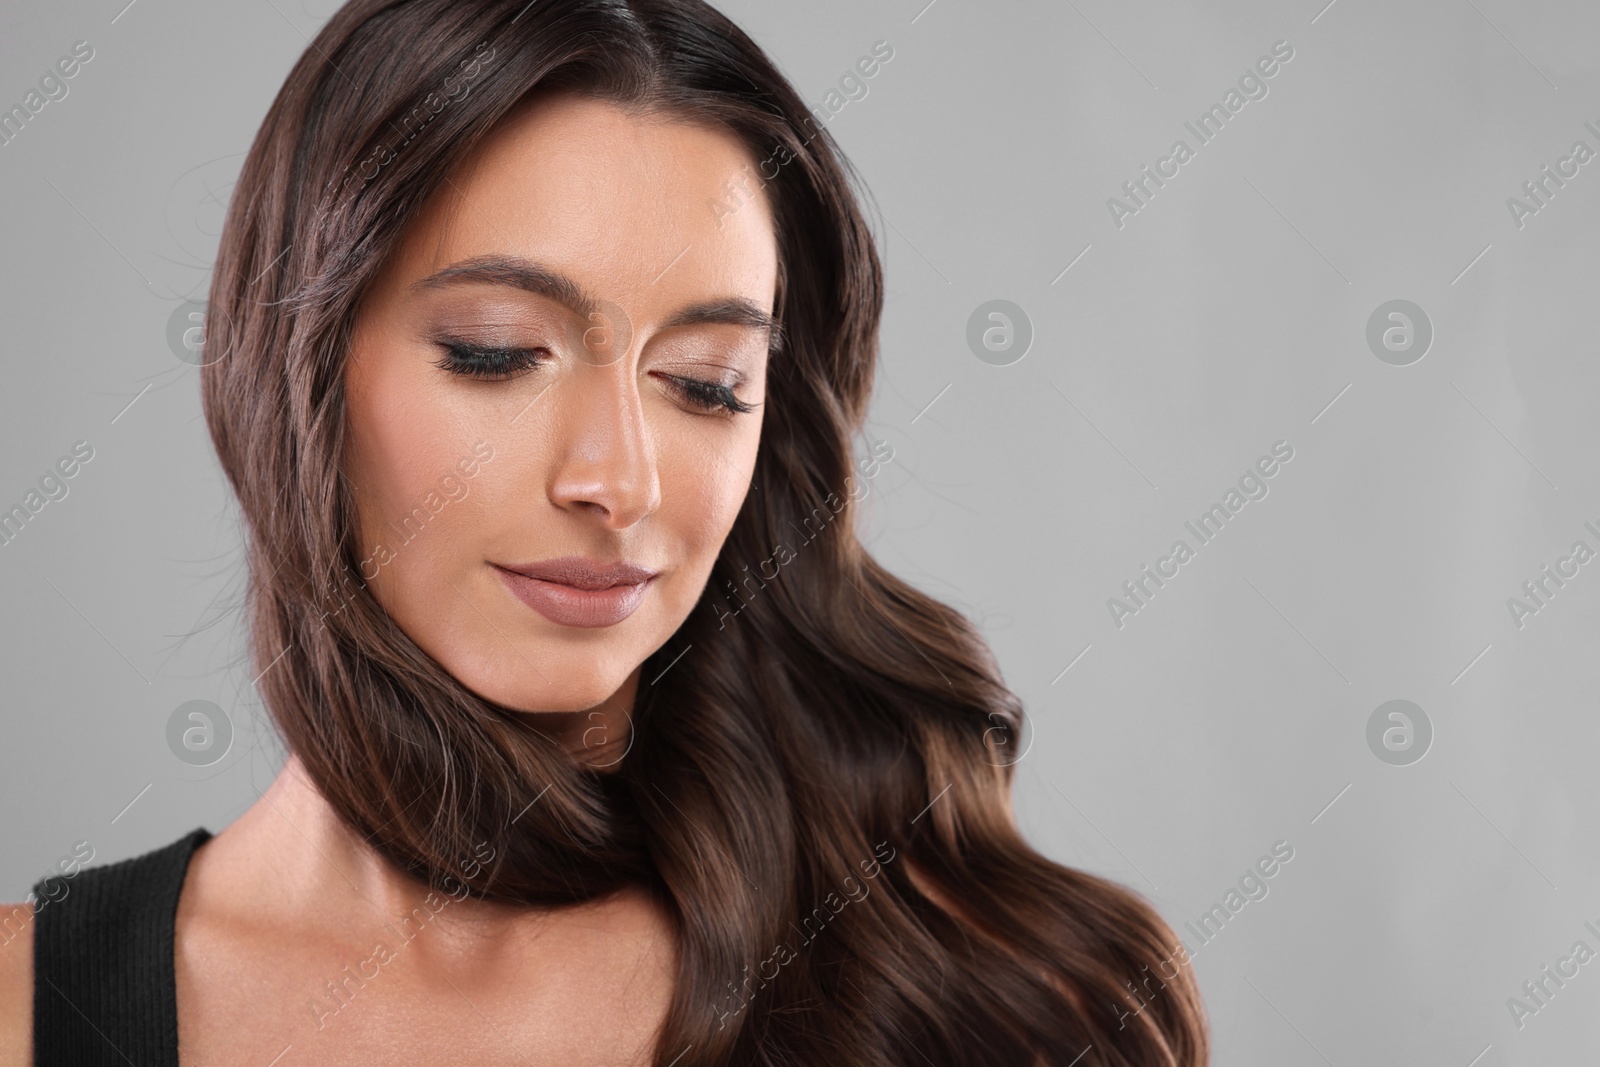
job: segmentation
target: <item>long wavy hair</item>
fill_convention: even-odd
[[[1133,890],[1046,859],[1021,839],[1009,806],[1023,708],[970,620],[882,569],[856,538],[853,447],[871,396],[883,295],[882,266],[837,145],[763,51],[726,17],[700,0],[351,0],[330,19],[295,65],[259,128],[232,196],[208,302],[201,384],[207,425],[247,526],[249,648],[263,698],[286,743],[340,817],[384,858],[427,885],[461,884],[483,898],[548,906],[590,900],[631,884],[658,895],[677,924],[680,966],[653,1062],[678,1064],[1191,1067],[1208,1062],[1209,1038],[1198,988],[1173,932]],[[566,90],[733,132],[757,159],[774,214],[780,263],[776,310],[781,326],[752,486],[697,606],[673,637],[644,663],[630,750],[614,770],[598,771],[559,751],[520,714],[474,695],[411,641],[359,582],[352,496],[340,470],[347,434],[343,376],[352,320],[373,275],[453,165],[533,90]],[[753,574],[802,528],[821,532],[774,578]],[[754,591],[732,622],[728,590]]]

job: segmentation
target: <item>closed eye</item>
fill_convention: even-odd
[[[506,381],[549,361],[550,352],[542,347],[530,348],[482,345],[458,341],[440,341],[440,345],[447,353],[433,364],[448,372],[463,377],[489,381]],[[675,375],[659,374],[674,392],[688,404],[706,413],[722,412],[742,414],[752,412],[759,406],[741,401],[730,386],[722,383]]]
[[[446,356],[433,363],[450,373],[465,377],[498,381],[512,378],[547,361],[539,355],[549,356],[548,350],[543,348],[523,348],[496,346],[484,346],[452,341],[439,343],[446,351]]]
[[[723,411],[742,414],[752,412],[758,405],[748,404],[739,400],[730,386],[720,383],[691,378],[662,374],[662,378],[688,403],[706,412]]]

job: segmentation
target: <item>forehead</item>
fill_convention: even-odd
[[[770,309],[777,272],[777,253],[771,211],[764,195],[734,192],[756,189],[755,162],[748,149],[730,131],[649,114],[632,114],[608,102],[563,93],[525,103],[510,115],[455,168],[409,229],[393,264],[408,282],[463,259],[507,252],[548,264],[601,295],[647,315],[710,295],[748,297]]]

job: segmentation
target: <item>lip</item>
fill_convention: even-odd
[[[605,564],[579,557],[563,557],[534,563],[509,565],[491,564],[507,589],[526,605],[558,625],[592,628],[614,625],[629,617],[640,605],[656,574],[649,569],[628,563]]]

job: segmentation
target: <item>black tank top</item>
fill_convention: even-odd
[[[175,978],[175,918],[179,895],[192,853],[213,836],[203,826],[162,848],[106,866],[85,868],[68,878],[45,878],[35,885],[33,1038],[35,1067],[111,1065],[146,1067],[175,1067],[179,1064]]]

